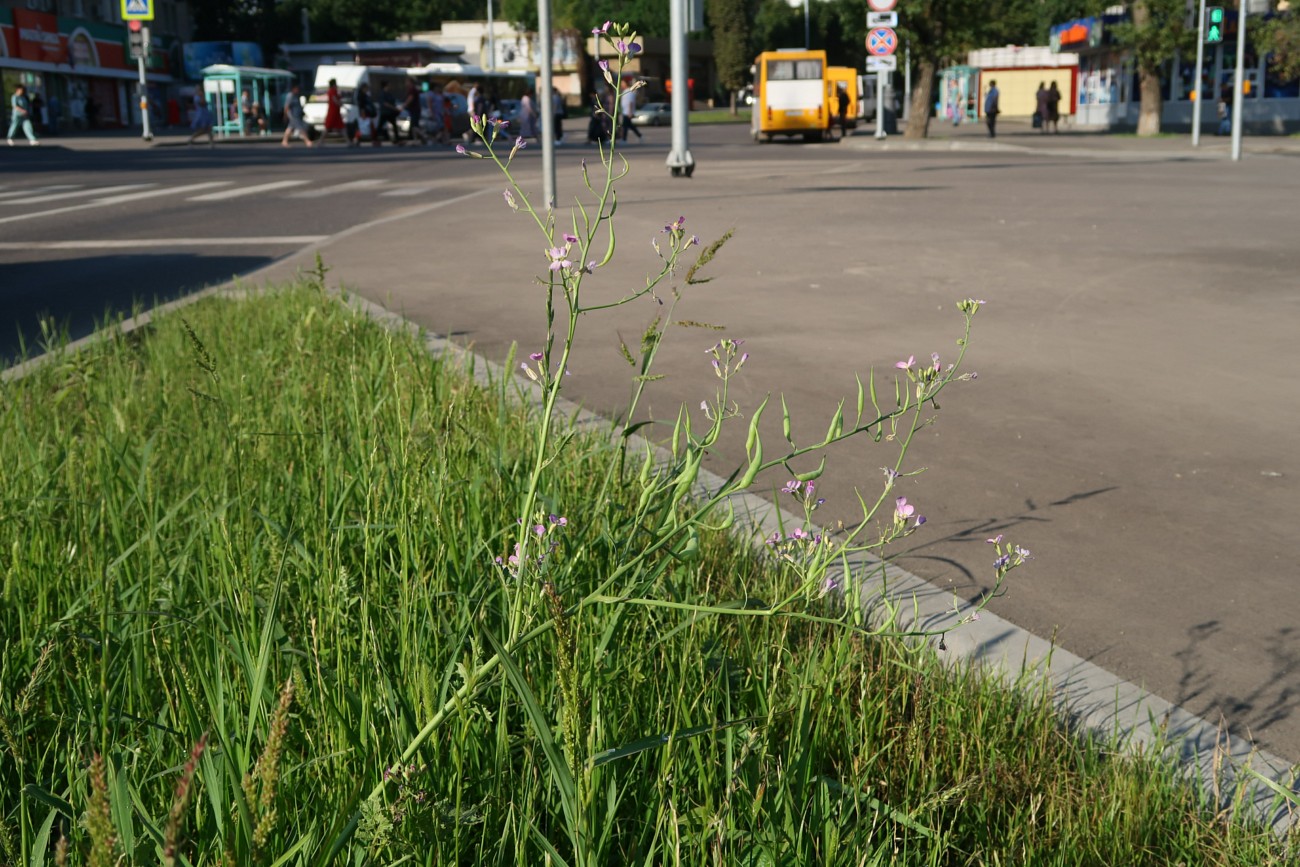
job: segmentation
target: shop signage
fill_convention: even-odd
[[[64,63],[66,58],[65,39],[59,32],[57,18],[52,14],[36,12],[30,10],[14,8],[12,14],[18,41],[18,56],[23,59],[51,63]]]
[[[1068,52],[1075,52],[1082,49],[1095,48],[1101,44],[1102,34],[1102,21],[1095,17],[1087,17],[1052,26],[1050,33],[1050,48],[1053,53]]]

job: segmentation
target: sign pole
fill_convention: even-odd
[[[537,91],[537,115],[540,119],[542,151],[543,198],[548,211],[554,210],[557,202],[554,129],[552,92],[553,86],[552,58],[553,48],[553,33],[551,21],[551,0],[539,0],[538,6],[539,20],[538,32],[539,46],[539,71]]]
[[[150,46],[150,30],[148,26],[144,26],[142,30],[144,49],[137,61],[138,65],[139,89],[139,106],[141,111],[143,140],[147,142],[153,139],[150,122],[149,102],[146,75],[146,59]]]
[[[1245,0],[1238,0],[1238,26],[1232,111],[1232,130],[1231,159],[1236,162],[1241,160],[1242,134],[1242,120],[1244,73],[1244,59],[1246,20]]]
[[[1200,139],[1203,95],[1204,34],[1205,22],[1205,0],[1199,0],[1199,11],[1194,100],[1193,101],[1192,132],[1191,145],[1198,148]]]
[[[877,78],[876,109],[876,127],[874,137],[879,140],[886,138],[886,134],[884,130],[884,86],[885,74],[884,70],[878,70],[876,74]]]
[[[902,108],[902,119],[906,121],[910,119],[911,85],[910,50],[910,42],[905,45],[904,60],[904,100]]]

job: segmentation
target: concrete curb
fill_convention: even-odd
[[[1221,809],[1246,803],[1280,835],[1293,826],[1300,811],[1281,802],[1273,790],[1250,772],[1256,772],[1294,794],[1300,795],[1297,770],[1281,757],[1254,748],[1248,740],[1229,737],[1223,729],[1025,630],[987,610],[978,620],[946,634],[946,658],[953,664],[971,662],[1009,683],[1022,684],[1033,678],[1045,678],[1051,686],[1055,703],[1075,726],[1128,748],[1159,752],[1180,762],[1190,776]],[[290,260],[312,253],[345,238],[391,222],[431,211],[473,195],[413,208],[350,228],[241,277],[164,304],[73,343],[60,352],[37,357],[0,373],[0,382],[12,382],[67,354],[118,333],[129,333],[156,317],[217,294],[239,296],[247,294],[259,275]],[[349,290],[347,301],[385,328],[421,337],[428,352],[467,358],[477,380],[484,383],[517,380],[522,393],[536,400],[540,387],[446,339],[430,334],[403,316]],[[912,601],[908,625],[926,629],[944,629],[972,611],[973,607],[919,577],[891,565],[886,571],[894,598]],[[790,513],[749,492],[733,498],[738,517],[754,528],[756,543],[779,527],[803,524],[803,516]],[[562,412],[584,427],[609,425],[605,418],[564,400]],[[702,469],[698,485],[701,490],[716,491],[725,483],[721,477]],[[654,445],[638,437],[637,447]]]

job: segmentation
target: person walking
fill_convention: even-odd
[[[33,129],[31,103],[24,84],[18,84],[11,98],[11,117],[7,135],[7,142],[10,147],[14,146],[14,135],[20,126],[31,147],[39,144]]]
[[[395,96],[390,89],[388,81],[382,81],[378,95],[378,124],[380,131],[387,130],[394,145],[398,144],[398,132],[396,122],[399,113]]]
[[[420,92],[414,79],[408,79],[405,98],[400,107],[407,115],[409,123],[408,132],[408,138],[413,142],[417,141],[422,144],[429,144],[422,123],[422,116],[423,104]]]
[[[989,138],[996,138],[996,120],[1000,110],[999,102],[1000,94],[995,80],[991,80],[984,104],[984,108]]]
[[[194,110],[190,125],[192,131],[187,144],[192,146],[197,138],[206,134],[210,148],[216,147],[213,132],[215,121],[213,113],[208,106],[203,91],[197,91],[194,97]]]
[[[837,118],[841,131],[841,141],[848,136],[848,128],[847,117],[850,101],[847,89],[847,85],[843,82],[838,82],[837,87],[836,99],[837,101]]]
[[[1051,123],[1053,134],[1059,134],[1059,127],[1061,94],[1056,81],[1053,81],[1048,92],[1048,108],[1044,123],[1044,129],[1048,123]]]
[[[1046,83],[1041,81],[1036,93],[1036,105],[1034,117],[1034,126],[1039,129],[1041,135],[1047,133],[1047,122],[1050,98]]]
[[[531,94],[525,92],[521,97],[518,117],[519,125],[519,137],[526,139],[540,137],[537,119],[537,114]]]
[[[327,106],[324,124],[324,137],[335,133],[349,141],[343,116],[343,102],[338,88],[336,79],[329,79],[327,93]]]
[[[643,140],[643,134],[635,125],[633,118],[636,110],[636,89],[629,87],[619,96],[619,109],[621,117],[621,131],[620,140],[627,142],[629,134],[634,132],[639,140]]]
[[[303,118],[303,109],[300,97],[300,89],[298,84],[294,82],[284,100],[284,118],[286,125],[285,130],[281,143],[283,147],[289,147],[291,136],[295,134],[303,141],[308,148],[314,147],[310,131]]]
[[[558,89],[553,87],[551,96],[552,102],[553,131],[554,141],[556,145],[563,145],[563,121],[566,111],[565,99]]]

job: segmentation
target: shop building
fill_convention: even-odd
[[[1132,52],[1115,41],[1113,28],[1130,20],[1126,11],[1063,22],[1051,28],[1051,50],[1077,54],[1076,122],[1080,127],[1127,129],[1135,127],[1141,110],[1138,74]],[[1193,112],[1193,95],[1198,87],[1203,88],[1202,122],[1205,129],[1217,125],[1215,107],[1221,98],[1231,101],[1235,75],[1238,15],[1235,9],[1225,8],[1224,41],[1204,47],[1204,64],[1197,75],[1195,51],[1176,55],[1162,69],[1162,129],[1190,130]],[[1272,17],[1268,0],[1247,1],[1248,21],[1244,57],[1244,83],[1242,119],[1248,130],[1282,133],[1300,128],[1300,80],[1282,80],[1270,57],[1257,51],[1251,37],[1258,24]]]
[[[0,0],[0,88],[3,92],[3,114],[7,125],[10,98],[17,84],[24,84],[33,97],[40,95],[38,125],[47,133],[70,129],[131,127],[141,123],[137,97],[139,64],[129,56],[127,29],[121,17],[121,0]],[[154,0],[156,19],[150,23],[152,45],[146,68],[153,122],[160,127],[168,124],[167,101],[180,80],[181,45],[192,28],[186,5],[180,0]]]

